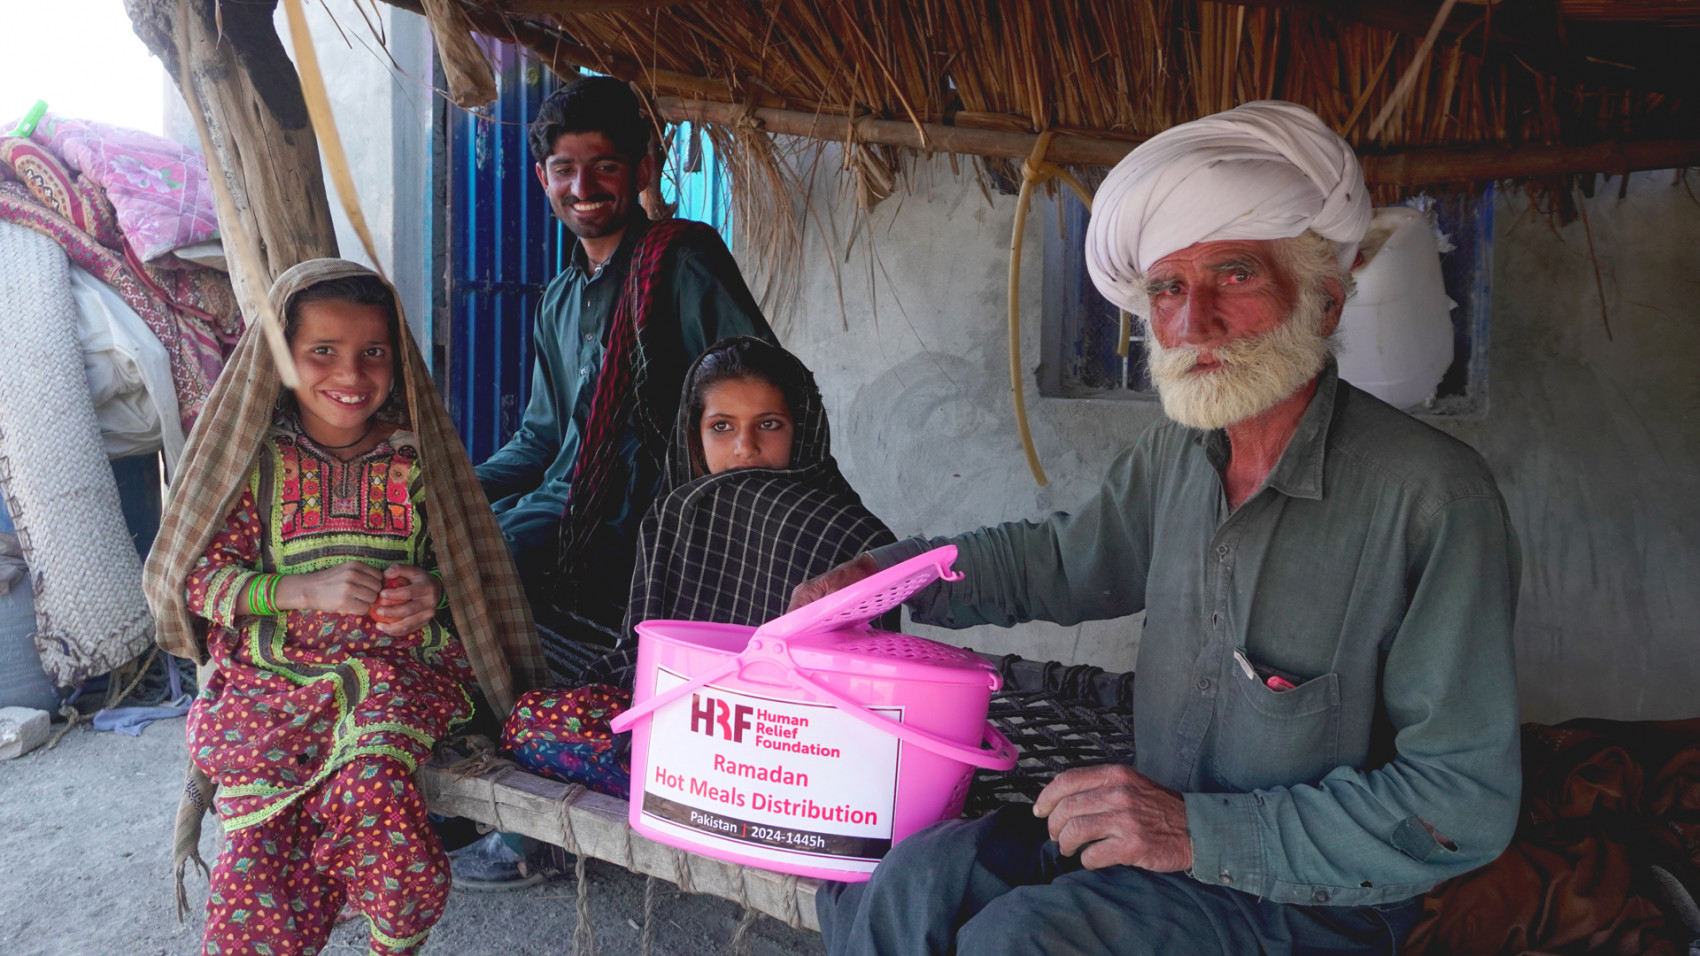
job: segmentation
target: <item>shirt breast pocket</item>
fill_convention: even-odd
[[[1340,692],[1337,674],[1329,673],[1305,681],[1290,689],[1277,691],[1235,669],[1224,687],[1214,766],[1216,776],[1231,789],[1237,792],[1314,782],[1339,765]]]

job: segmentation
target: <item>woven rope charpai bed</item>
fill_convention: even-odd
[[[152,622],[141,591],[140,561],[124,522],[115,479],[103,448],[99,426],[86,378],[66,254],[52,238],[17,225],[0,222],[0,484],[31,573],[38,628],[35,640],[44,670],[59,686],[74,686],[136,658],[152,641]]]
[[[1506,938],[1522,940],[1520,948],[1549,950],[1597,935],[1640,951],[1676,954],[1689,936],[1700,942],[1700,850],[1700,718],[1684,721],[1627,723],[1579,720],[1556,727],[1524,725],[1524,824],[1506,854],[1493,864],[1440,885],[1424,896],[1424,913],[1406,946],[1415,954],[1497,950]],[[487,762],[481,775],[462,777],[437,765],[422,772],[433,808],[501,826],[696,892],[724,897],[747,906],[745,925],[759,912],[797,927],[818,930],[813,899],[820,882],[719,861],[648,841],[627,825],[627,801],[529,774],[508,761]],[[1014,771],[977,773],[966,804],[968,816],[984,814],[1005,801],[1030,801],[1060,770],[1132,757],[1134,674],[1112,674],[1095,667],[1022,660],[1014,655],[996,660],[1006,685],[992,699],[989,718],[1023,753]],[[586,672],[592,680],[617,681],[630,671],[604,661]],[[590,914],[584,880],[579,881],[581,934]],[[1557,759],[1554,740],[1574,750]],[[584,936],[577,952],[594,951]],[[646,916],[655,894],[645,893]]]
[[[590,909],[581,867],[585,857],[606,861],[651,878],[669,880],[685,891],[714,895],[740,903],[751,914],[769,915],[795,928],[818,930],[813,898],[820,881],[720,861],[649,840],[630,829],[627,801],[531,774],[510,761],[494,758],[487,748],[479,754],[466,749],[440,753],[437,760],[421,770],[421,787],[434,812],[460,816],[561,847],[579,859],[579,953],[590,952]],[[1009,801],[1030,802],[1051,778],[1063,768],[1128,758],[1133,753],[1132,714],[1133,674],[1109,674],[1099,668],[1027,661],[1013,655],[996,660],[1006,685],[993,697],[988,718],[1022,750],[1022,761],[1011,772],[978,772],[968,798],[968,814],[978,815]],[[587,682],[629,684],[635,668],[635,652],[604,659],[586,671]],[[646,915],[655,894],[645,895]]]

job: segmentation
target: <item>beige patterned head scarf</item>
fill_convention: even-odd
[[[458,633],[484,695],[499,717],[509,713],[518,694],[545,681],[546,670],[533,622],[508,549],[447,412],[403,319],[400,323],[399,369],[411,426],[419,441],[432,539]],[[228,515],[257,459],[282,386],[258,321],[251,324],[216,384],[189,440],[169,491],[161,527],[144,569],[144,590],[157,621],[157,644],[172,654],[205,662],[204,624],[187,611],[185,580]],[[273,308],[281,318],[294,295],[316,284],[337,278],[376,275],[370,268],[342,259],[315,259],[296,265],[279,276],[268,294]]]

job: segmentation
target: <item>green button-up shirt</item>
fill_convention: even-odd
[[[626,231],[616,252],[599,272],[590,270],[581,245],[575,243],[570,265],[548,285],[539,304],[534,332],[535,361],[530,396],[519,427],[510,440],[475,471],[509,539],[518,539],[521,548],[536,542],[552,550],[606,350],[608,333],[628,269],[632,249],[649,224],[642,218]],[[688,364],[715,342],[735,335],[754,335],[773,342],[774,337],[725,243],[691,236],[671,255],[656,315],[675,319],[683,363]],[[622,435],[620,453],[631,466],[623,506],[597,538],[609,553],[609,585],[624,602],[633,559],[636,527],[653,498],[660,471],[655,467],[638,467],[642,442],[633,427]]]
[[[1493,477],[1476,451],[1341,381],[1330,364],[1286,451],[1262,488],[1236,510],[1229,510],[1221,480],[1230,453],[1226,434],[1157,424],[1116,460],[1098,494],[1081,509],[1035,522],[1014,522],[932,542],[957,544],[964,581],[937,584],[910,600],[915,619],[948,626],[1042,620],[1068,624],[1147,611],[1137,664],[1135,767],[1154,781],[1184,794],[1197,878],[1281,902],[1357,906],[1401,900],[1497,857],[1513,833],[1519,794],[1518,724],[1511,633],[1519,570],[1515,539]],[[875,553],[881,565],[921,552],[929,543],[914,538]],[[1430,836],[1422,821],[1433,825],[1456,850]],[[1272,690],[1271,674],[1297,685]]]

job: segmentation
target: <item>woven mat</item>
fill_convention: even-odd
[[[987,718],[1020,749],[1020,761],[1012,771],[977,771],[966,802],[965,815],[978,817],[1005,802],[1032,802],[1054,775],[1068,768],[1131,760],[1134,754],[1132,706],[1135,675],[1110,673],[1093,666],[1030,661],[1012,655],[993,659],[1004,679],[1004,688],[992,696]]]
[[[51,238],[19,226],[0,222],[0,485],[32,577],[38,630],[35,639],[44,669],[56,685],[74,687],[135,658],[151,643],[153,627],[141,590],[141,565],[124,521],[115,480],[102,448],[100,432],[84,372],[66,255]]]

